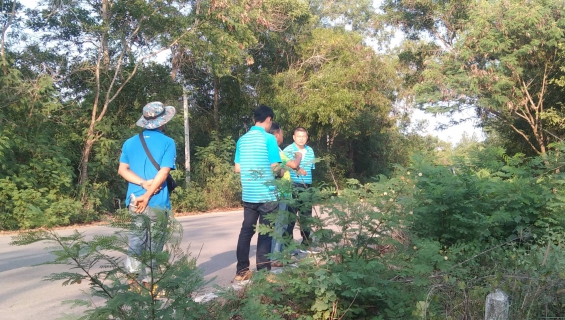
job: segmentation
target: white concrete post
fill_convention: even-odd
[[[503,291],[497,288],[494,293],[487,294],[485,305],[485,320],[508,320],[509,312],[509,296]]]

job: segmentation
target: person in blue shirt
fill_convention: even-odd
[[[164,105],[160,102],[149,102],[143,109],[143,114],[136,124],[144,129],[142,133],[149,151],[160,168],[158,169],[153,165],[144,149],[139,135],[137,134],[124,142],[119,165],[118,174],[128,181],[126,200],[130,213],[134,215],[148,215],[151,228],[132,231],[129,237],[129,251],[139,255],[145,250],[156,252],[162,251],[166,234],[151,234],[150,230],[165,230],[171,205],[166,180],[170,170],[175,170],[176,148],[174,140],[164,134],[165,124],[172,119],[176,112],[174,107]],[[128,256],[125,262],[127,273],[138,278],[137,282],[147,284],[146,271],[135,258]],[[143,219],[133,219],[137,226],[143,226]],[[165,224],[156,228],[152,227],[157,223]],[[164,216],[159,217],[159,212],[164,212]],[[132,284],[136,283],[132,278]]]
[[[297,152],[302,154],[302,158],[300,163],[300,167],[295,171],[291,173],[291,178],[295,192],[294,198],[299,199],[304,197],[303,193],[308,192],[312,182],[312,170],[315,169],[315,155],[313,149],[306,144],[308,140],[308,131],[303,127],[297,127],[294,131],[293,137],[294,143],[286,147],[283,151],[290,159],[295,159],[295,155]],[[312,217],[312,204],[306,205],[301,200],[297,200],[301,208],[288,208],[297,214],[300,222],[302,239],[302,244],[306,247],[311,247],[310,235],[311,231],[307,224],[307,220]],[[288,225],[287,234],[292,235],[295,224],[295,221]]]
[[[279,154],[279,149],[276,139],[272,134],[268,133],[275,115],[271,108],[261,104],[254,112],[255,125],[237,141],[235,157],[235,172],[240,173],[242,189],[243,213],[243,223],[239,234],[236,253],[237,261],[235,281],[241,281],[249,279],[251,275],[249,256],[251,239],[255,232],[255,224],[270,224],[264,217],[278,208],[276,187],[273,182],[275,178],[275,171],[277,175],[284,173],[280,167],[281,158]],[[256,257],[256,266],[257,270],[265,269],[270,270],[271,266],[269,259],[266,255],[270,253],[272,240],[270,234],[258,234]]]

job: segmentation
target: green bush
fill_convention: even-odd
[[[556,153],[543,158],[508,157],[498,150],[488,148],[464,159],[459,159],[452,165],[433,165],[429,159],[416,158],[411,169],[396,167],[393,178],[379,177],[375,183],[361,184],[353,180],[334,197],[335,190],[314,190],[309,204],[321,203],[322,210],[310,221],[302,221],[314,228],[317,245],[324,249],[321,254],[307,257],[296,262],[296,267],[286,267],[280,276],[256,276],[254,285],[246,289],[243,296],[232,296],[224,312],[247,319],[270,310],[273,319],[474,319],[484,317],[485,296],[497,288],[505,290],[512,298],[511,319],[526,319],[564,316],[565,302],[561,294],[565,278],[563,271],[565,267],[562,209],[562,174],[553,170],[563,162]],[[296,243],[287,241],[285,252],[272,256],[287,263],[291,263],[290,252],[298,247]],[[259,232],[273,232],[272,227],[259,227]],[[268,217],[273,222],[280,212]],[[296,205],[295,199],[284,201]]]
[[[323,249],[320,254],[303,256],[296,262],[290,254],[300,247],[299,243],[274,234],[273,226],[258,225],[258,232],[269,232],[287,245],[283,253],[272,254],[272,258],[287,263],[281,274],[255,273],[252,282],[241,291],[223,290],[220,299],[205,306],[194,306],[195,318],[234,319],[475,319],[483,317],[485,296],[500,287],[512,298],[511,319],[527,319],[565,316],[565,300],[562,293],[565,286],[565,242],[562,213],[564,176],[555,170],[563,162],[560,153],[551,153],[542,158],[508,157],[500,150],[488,148],[456,160],[453,165],[435,165],[429,159],[416,157],[410,169],[397,166],[392,177],[378,176],[373,183],[362,184],[350,179],[347,187],[338,192],[334,189],[311,188],[298,199],[282,198],[282,202],[295,207],[317,204],[313,218],[300,220],[301,228],[313,228],[314,245]],[[179,189],[178,199],[192,199],[187,205],[196,206],[206,191],[189,194],[190,190]],[[76,252],[88,252],[92,247],[108,248],[106,242],[88,243],[79,238],[68,238],[86,247]],[[101,310],[114,312],[127,296],[109,301]],[[141,310],[169,310],[167,304],[150,303],[148,298]],[[210,167],[209,176],[219,168],[231,169],[226,156]],[[123,292],[123,283],[117,280],[122,271],[117,270],[110,278],[116,291]],[[124,242],[117,246],[119,238],[106,238],[107,243],[116,244],[115,250],[123,253]],[[170,274],[188,276],[193,269],[181,267]],[[48,238],[40,232],[39,237],[24,238],[19,242],[27,243]],[[72,282],[80,277],[76,274],[63,274],[64,278]],[[284,212],[274,212],[266,217],[273,222]],[[130,308],[136,299],[125,301]],[[163,261],[169,261],[170,256],[164,255]],[[214,179],[203,179],[213,184]]]
[[[81,319],[202,319],[206,314],[206,306],[196,302],[191,298],[193,294],[207,284],[190,253],[181,249],[182,228],[174,218],[169,219],[168,224],[162,223],[167,217],[162,213],[158,215],[158,221],[152,227],[146,215],[134,215],[138,218],[143,218],[142,228],[146,228],[150,234],[166,234],[165,241],[166,251],[156,252],[150,249],[137,254],[128,252],[128,232],[140,230],[131,217],[124,209],[111,225],[119,230],[112,236],[97,236],[89,240],[79,232],[63,237],[52,231],[34,231],[14,236],[11,245],[25,245],[38,242],[47,242],[51,245],[48,250],[57,258],[45,263],[72,266],[71,270],[51,274],[45,279],[51,281],[62,281],[64,286],[86,281],[90,282],[90,295],[100,298],[94,303],[91,299],[71,301],[76,305],[88,307]],[[131,278],[124,268],[123,259],[124,254],[130,254],[148,269],[148,283],[147,287]]]
[[[196,158],[194,169],[194,175],[191,176],[191,182],[188,188],[184,188],[177,190],[173,193],[172,199],[176,212],[199,211],[203,211],[215,209],[230,208],[239,206],[241,201],[241,187],[239,179],[239,175],[234,172],[233,155],[235,151],[235,143],[232,138],[227,137],[221,140],[214,132],[212,142],[206,147],[197,147]]]
[[[0,179],[0,192],[4,195],[0,200],[0,209],[3,213],[0,217],[0,229],[12,230],[21,229],[28,229],[46,226],[50,227],[54,226],[67,225],[74,222],[87,222],[83,219],[87,216],[98,217],[95,215],[85,215],[83,207],[81,203],[69,197],[63,196],[45,188],[26,188],[22,189],[18,188],[14,182],[8,179]]]
[[[207,147],[197,147],[196,157],[197,161],[195,169],[197,173],[194,178],[202,187],[204,200],[207,204],[209,209],[232,207],[239,206],[241,199],[241,187],[238,174],[234,170],[234,163],[235,141],[230,137],[223,138],[222,140],[213,133],[214,138]]]
[[[176,212],[185,212],[200,211],[204,211],[208,210],[208,206],[206,202],[203,197],[203,193],[202,188],[195,183],[191,182],[187,188],[181,185],[171,194],[171,201]]]
[[[0,76],[0,100],[4,101],[0,122],[0,230],[12,230],[63,225],[79,221],[85,221],[98,218],[91,210],[84,210],[77,195],[75,181],[75,165],[71,161],[74,150],[67,144],[69,136],[73,136],[66,122],[56,116],[63,106],[56,99],[54,84],[51,77],[43,75],[32,76],[10,66],[3,66],[7,68]]]
[[[564,180],[563,174],[553,172],[552,168],[557,163],[549,163],[540,157],[527,159],[520,155],[509,157],[498,151],[487,149],[475,155],[469,160],[460,159],[452,166],[431,165],[429,159],[417,158],[413,170],[419,174],[413,177],[416,183],[414,218],[416,227],[412,230],[419,236],[434,239],[449,247],[454,244],[482,241],[486,243],[493,239],[504,240],[514,237],[522,237],[532,234],[536,237],[541,237],[546,233],[548,228],[558,228],[562,230],[565,221],[556,209],[564,204],[560,186]]]

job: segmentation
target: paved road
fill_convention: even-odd
[[[45,244],[39,243],[27,246],[10,246],[11,237],[3,234],[0,238],[0,320],[6,320],[43,319],[41,320],[59,319],[65,314],[72,318],[71,314],[80,314],[80,310],[72,309],[67,305],[62,305],[60,301],[88,297],[82,292],[88,289],[87,283],[62,287],[61,282],[51,282],[41,281],[43,277],[51,273],[60,271],[64,266],[57,265],[31,266],[50,260],[50,255],[44,250]],[[242,219],[242,211],[232,211],[182,217],[176,219],[182,224],[184,231],[182,245],[185,249],[189,244],[194,257],[198,256],[198,266],[204,270],[205,279],[217,278],[206,291],[210,291],[212,285],[228,286],[235,273],[236,256],[235,252],[238,234]],[[103,234],[112,234],[116,229],[101,226],[90,226],[77,229],[88,237]],[[252,265],[255,260],[256,236],[252,240],[250,257]],[[59,234],[70,234],[74,230],[60,230]]]

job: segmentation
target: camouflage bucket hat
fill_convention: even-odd
[[[164,106],[164,104],[160,102],[151,102],[144,106],[143,110],[143,114],[141,118],[135,124],[146,129],[155,129],[160,127],[165,124],[172,119],[176,112],[175,108],[171,106]]]

